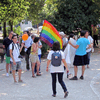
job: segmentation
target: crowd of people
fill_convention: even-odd
[[[82,73],[80,77],[80,79],[84,80],[84,75],[85,67],[86,65],[88,69],[89,68],[91,52],[93,52],[94,51],[93,46],[93,38],[89,35],[89,31],[83,31],[83,29],[80,33],[80,38],[76,40],[74,34],[70,34],[68,38],[66,38],[66,36],[63,32],[59,32],[60,35],[63,41],[63,48],[61,51],[60,46],[60,45],[58,41],[54,42],[52,49],[49,53],[47,57],[47,66],[46,71],[48,72],[50,65],[50,71],[52,79],[52,85],[53,95],[51,96],[55,97],[57,92],[56,91],[56,75],[58,75],[58,80],[64,91],[64,97],[65,99],[68,95],[68,93],[69,93],[63,80],[64,69],[66,69],[67,76],[68,78],[70,74],[69,67],[74,67],[74,76],[71,78],[68,79],[73,80],[78,80],[77,74],[78,70],[78,66],[82,66]],[[3,44],[3,48],[7,49],[6,50],[6,55],[5,53],[6,61],[6,76],[9,76],[9,65],[10,67],[10,73],[14,74],[13,75],[14,80],[15,84],[17,82],[15,73],[18,71],[19,78],[18,82],[23,82],[21,78],[21,74],[22,70],[21,65],[21,57],[22,59],[21,52],[24,47],[26,66],[26,70],[28,71],[31,69],[32,69],[32,77],[41,76],[40,64],[41,62],[41,57],[42,51],[41,53],[42,44],[39,37],[35,36],[34,34],[32,35],[31,36],[29,31],[24,31],[24,34],[28,34],[28,38],[25,42],[23,39],[21,43],[19,38],[19,41],[17,38],[19,37],[12,31],[10,31],[8,37],[4,39]],[[29,63],[29,58],[31,62],[31,64],[30,66]],[[30,67],[31,65],[31,68]]]
[[[15,84],[17,82],[16,80],[16,76],[15,74],[17,70],[18,72],[19,78],[18,82],[24,82],[21,79],[21,74],[22,70],[21,65],[21,58],[23,58],[23,55],[22,57],[21,52],[24,52],[26,64],[26,70],[28,71],[30,70],[30,66],[33,68],[32,69],[32,77],[35,77],[34,73],[38,73],[35,75],[40,76],[41,76],[40,65],[41,60],[41,56],[42,52],[41,53],[42,44],[40,40],[40,38],[35,35],[29,35],[32,34],[28,31],[24,31],[23,35],[24,34],[28,34],[28,39],[26,41],[22,40],[21,40],[20,36],[18,39],[18,35],[12,31],[10,31],[8,37],[4,39],[3,44],[3,48],[7,49],[6,50],[6,55],[5,53],[6,61],[6,76],[9,76],[9,65],[10,67],[10,75],[12,72]],[[29,58],[31,62],[31,65],[30,65],[29,64]],[[24,48],[24,51],[21,50]],[[21,41],[23,42],[20,42]]]

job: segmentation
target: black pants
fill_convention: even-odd
[[[55,73],[51,73],[52,79],[52,86],[53,94],[56,94],[56,75],[58,74],[58,80],[64,91],[65,93],[67,90],[67,89],[64,82],[63,81],[63,73]]]
[[[1,55],[1,63],[3,63],[4,59],[4,55]]]
[[[94,42],[94,46],[96,46],[96,43],[98,46],[98,36],[97,35],[93,35]]]
[[[26,63],[26,69],[29,70],[30,69],[29,64],[29,54],[25,53],[25,57]]]

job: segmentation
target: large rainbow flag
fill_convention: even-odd
[[[46,20],[44,20],[44,22],[40,36],[40,39],[46,43],[51,47],[52,47],[52,46],[55,41],[59,41],[61,48],[62,50],[62,45],[63,43],[58,31],[56,29],[53,25]]]

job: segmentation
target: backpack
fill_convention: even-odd
[[[54,52],[52,55],[51,64],[56,67],[59,67],[61,64],[62,59],[61,54],[61,52]]]
[[[10,57],[10,54],[9,45],[6,52],[6,56],[9,57]],[[14,49],[14,43],[12,43],[12,53]],[[18,47],[19,49],[19,44],[17,42]]]

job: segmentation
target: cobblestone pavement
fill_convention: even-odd
[[[31,75],[31,71],[25,71],[25,62],[23,59],[22,64],[23,71],[22,74],[22,80],[25,82],[23,83],[14,84],[12,75],[11,75],[8,77],[5,76],[5,62],[0,64],[0,100],[63,100],[64,98],[63,99],[64,94],[62,89],[58,82],[57,83],[57,97],[55,97],[55,98],[50,95],[52,95],[51,82],[51,77],[50,73],[45,71],[46,69],[46,60],[42,60],[41,66],[42,76],[37,76],[36,78],[32,78]],[[70,100],[99,100],[100,98],[100,63],[100,54],[98,53],[93,53],[91,57],[91,62],[90,67],[88,70],[86,67],[85,75],[85,79],[84,80],[72,81],[67,79],[66,77],[66,73],[65,71],[64,77],[64,81],[67,87],[69,92],[69,96],[65,99]],[[81,67],[78,67],[78,77],[80,77],[81,73]],[[74,69],[72,68],[68,69],[74,74]],[[18,74],[17,77],[18,79]]]

